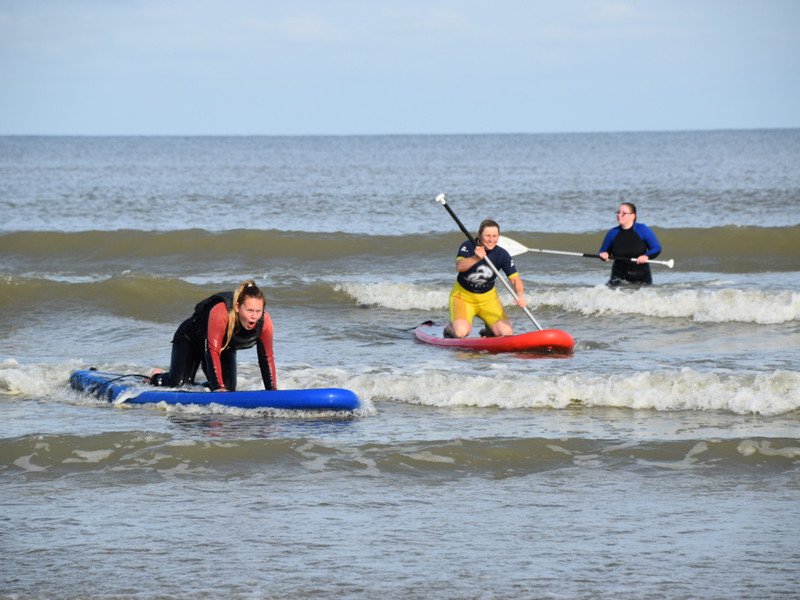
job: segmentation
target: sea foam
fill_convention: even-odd
[[[800,293],[786,290],[770,292],[729,288],[710,290],[692,290],[664,288],[617,289],[600,285],[592,287],[565,289],[529,289],[526,296],[530,308],[553,307],[586,315],[631,314],[660,318],[681,318],[693,321],[714,323],[735,322],[763,324],[777,324],[800,321]],[[359,305],[378,306],[395,310],[421,310],[438,311],[447,310],[449,289],[436,289],[411,283],[354,283],[336,284],[335,289],[352,297]],[[510,296],[501,290],[503,301],[510,304]]]
[[[627,408],[635,410],[678,411],[726,411],[736,414],[780,415],[800,410],[800,372],[784,370],[768,372],[707,372],[689,368],[646,371],[627,374],[581,374],[544,375],[533,372],[514,372],[500,367],[487,374],[471,375],[452,371],[437,365],[411,371],[389,368],[369,369],[356,373],[345,369],[298,366],[284,368],[282,380],[285,388],[340,387],[354,390],[364,405],[361,415],[380,413],[380,402],[389,401],[440,407],[479,407],[508,409],[567,408],[573,406]],[[7,360],[0,369],[5,394],[32,394],[60,401],[78,402],[80,395],[67,391],[64,376],[71,366],[65,364],[51,370],[63,375],[42,377],[44,369],[41,365],[17,365]],[[255,375],[251,378],[242,377],[240,389],[258,388],[260,384]],[[106,404],[93,398],[85,397],[85,404]],[[216,412],[205,407],[198,412]]]
[[[685,368],[673,371],[648,371],[628,375],[610,374],[597,375],[575,374],[541,376],[534,374],[504,373],[500,375],[467,375],[436,369],[415,373],[370,373],[346,378],[339,383],[354,390],[359,396],[377,400],[391,400],[440,407],[455,406],[493,407],[506,409],[565,408],[572,406],[629,408],[636,410],[675,411],[727,411],[737,414],[778,415],[800,410],[800,373],[780,370],[769,373],[711,373]]]

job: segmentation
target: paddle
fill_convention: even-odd
[[[599,258],[598,254],[583,253],[563,251],[529,248],[514,240],[501,235],[498,241],[498,245],[502,247],[510,253],[513,257],[528,252],[534,252],[593,258]],[[664,265],[670,268],[674,268],[674,259],[665,261],[657,260],[649,260],[647,264],[659,264]],[[626,258],[616,257],[616,260],[629,260],[636,263],[637,258]]]
[[[440,193],[436,198],[436,202],[442,204],[454,220],[461,230],[473,244],[478,245],[476,240],[472,235],[465,227],[451,208],[447,203],[445,193]],[[504,285],[515,301],[518,301],[518,296],[509,282],[503,277],[495,266],[487,256],[484,260],[497,277]],[[543,329],[536,320],[527,307],[523,307],[523,310],[539,331]]]

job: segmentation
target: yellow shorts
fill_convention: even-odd
[[[449,300],[450,316],[451,322],[462,319],[471,324],[476,316],[481,319],[490,327],[498,321],[508,319],[495,288],[485,293],[477,294],[466,290],[456,281],[451,291]]]

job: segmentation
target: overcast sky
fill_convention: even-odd
[[[485,0],[0,0],[0,134],[290,134],[481,133],[686,130],[699,129],[800,127],[800,0]]]

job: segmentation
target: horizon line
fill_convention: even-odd
[[[0,132],[0,137],[84,137],[88,138],[117,137],[199,137],[242,137],[354,137],[446,137],[475,136],[517,136],[540,135],[572,135],[666,133],[674,133],[768,131],[784,131],[799,130],[800,126],[765,126],[763,127],[723,127],[688,129],[655,129],[551,131],[529,132],[522,131],[512,132],[408,133],[4,133]]]

